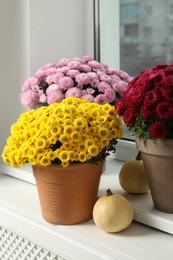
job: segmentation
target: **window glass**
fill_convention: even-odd
[[[166,1],[160,0],[150,0],[148,4],[146,0],[119,0],[120,14],[120,68],[128,72],[131,76],[135,76],[139,74],[143,69],[151,68],[158,64],[165,63],[173,63],[173,0]]]

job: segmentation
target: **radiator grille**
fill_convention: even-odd
[[[68,260],[66,259],[61,257],[40,246],[9,230],[3,227],[0,227],[0,260]]]

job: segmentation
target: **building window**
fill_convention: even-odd
[[[124,36],[137,37],[138,33],[138,25],[136,24],[128,24],[130,25],[125,25],[124,28]]]
[[[121,19],[125,19],[133,17],[137,17],[138,15],[138,4],[127,4],[123,5],[123,3],[120,10],[120,15]]]
[[[152,35],[152,28],[148,26],[149,27],[144,27],[144,35],[147,36],[147,37]]]
[[[144,12],[144,16],[147,17],[151,17],[152,15],[152,6],[151,5],[147,5],[143,7]]]
[[[170,36],[173,36],[173,25],[171,25],[170,28]]]
[[[169,8],[169,14],[172,15],[173,15],[173,3],[170,3]]]

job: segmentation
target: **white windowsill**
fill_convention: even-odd
[[[76,260],[82,259],[83,260],[102,260],[122,260],[133,259],[142,260],[147,259],[168,260],[172,260],[173,253],[172,240],[172,236],[168,234],[149,227],[144,226],[141,224],[134,222],[125,230],[119,233],[113,234],[106,233],[96,227],[92,220],[81,224],[68,226],[53,225],[44,221],[41,215],[40,204],[39,204],[36,186],[30,183],[22,181],[7,175],[1,174],[0,177],[0,225],[1,225],[47,248],[53,252],[63,256],[65,259]],[[119,191],[120,187],[118,181],[118,174],[123,162],[108,158],[106,162],[105,170],[100,183],[99,195],[105,194],[106,189],[110,188],[114,192]],[[16,174],[22,174],[22,172],[16,172]]]

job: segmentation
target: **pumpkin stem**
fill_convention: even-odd
[[[141,159],[141,155],[140,151],[139,151],[135,159],[138,160],[143,160]]]
[[[107,189],[106,193],[107,191],[107,196],[109,196],[113,195],[111,190],[110,189]]]

